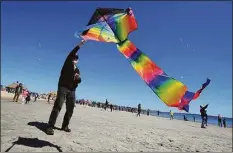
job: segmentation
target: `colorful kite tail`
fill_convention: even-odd
[[[203,85],[202,83],[202,88],[198,90],[195,94],[193,98],[193,100],[197,99],[205,88],[208,86],[211,81],[208,77],[207,80]]]
[[[189,103],[193,100],[197,99],[205,88],[208,86],[211,81],[211,80],[207,78],[206,82],[203,84],[202,85],[201,89],[200,89],[195,93],[188,91],[186,92],[184,96],[183,96],[179,105],[180,106],[177,106],[179,110],[186,110],[184,111],[189,112]]]

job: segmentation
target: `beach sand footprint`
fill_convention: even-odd
[[[163,143],[156,143],[160,146],[164,146]]]
[[[170,141],[168,142],[173,142],[175,141],[171,139],[167,139]]]

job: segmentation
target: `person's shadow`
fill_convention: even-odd
[[[37,138],[27,138],[19,137],[17,141],[13,142],[12,141],[12,146],[11,146],[4,152],[8,152],[16,145],[22,145],[30,147],[39,148],[41,148],[47,146],[56,148],[59,152],[64,152],[61,149],[61,147],[57,145],[55,145],[49,142],[44,140],[40,140]]]
[[[39,122],[35,121],[36,122],[29,122],[28,125],[33,126],[34,126],[45,133],[47,133],[45,131],[48,126],[48,124],[43,122]],[[61,130],[61,128],[55,127],[54,128],[54,129],[59,130]]]

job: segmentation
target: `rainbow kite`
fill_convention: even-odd
[[[93,15],[84,31],[80,35],[83,39],[87,40],[91,40],[103,42],[109,42],[116,43],[118,49],[127,59],[131,64],[136,71],[145,82],[162,101],[168,106],[172,107],[176,107],[180,110],[184,110],[189,113],[189,104],[191,100],[198,98],[203,89],[210,83],[210,79],[207,78],[207,81],[203,84],[201,89],[194,93],[187,90],[187,86],[181,82],[169,76],[157,65],[147,56],[137,48],[132,42],[127,39],[129,33],[137,29],[137,23],[131,8],[124,9],[106,8],[98,8]]]

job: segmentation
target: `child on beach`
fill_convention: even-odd
[[[79,45],[78,45],[70,52],[65,61],[61,71],[59,80],[58,84],[58,88],[56,100],[55,100],[53,108],[50,115],[47,129],[45,130],[46,134],[51,135],[55,134],[53,129],[60,111],[61,110],[64,103],[66,100],[66,111],[65,116],[64,116],[61,130],[63,130],[66,132],[71,132],[71,130],[68,126],[71,118],[73,114],[74,107],[76,99],[74,98],[76,97],[75,93],[76,89],[81,82],[80,73],[79,69],[76,65],[78,62],[79,55],[78,57],[77,53],[80,48],[84,43],[83,39]]]
[[[26,101],[25,105],[26,104],[30,104],[29,103],[31,99],[31,93],[29,91],[25,99]]]
[[[22,98],[22,104],[26,103],[25,102],[25,98],[26,99],[28,93],[27,89],[23,89]]]

